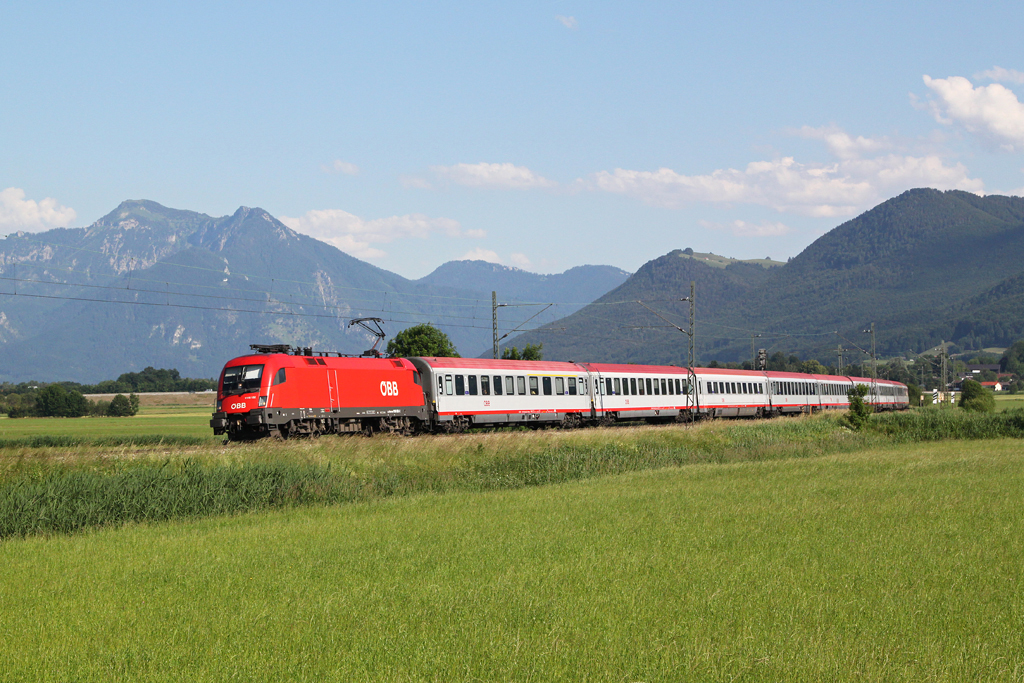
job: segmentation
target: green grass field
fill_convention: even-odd
[[[66,435],[86,438],[161,434],[214,438],[209,424],[212,408],[200,406],[174,405],[150,406],[142,405],[137,416],[129,418],[88,417],[78,418],[27,418],[11,419],[0,415],[0,440],[22,438],[43,435]]]
[[[1024,394],[1018,394],[1014,395],[1008,394],[998,394],[995,396],[996,404],[996,411],[1001,412],[1017,408],[1024,408]]]
[[[1023,680],[1024,676],[1024,505],[1024,456],[1016,439],[964,443],[954,441],[799,459],[692,465],[517,490],[429,494],[332,507],[317,507],[0,542],[0,678],[13,681],[164,680],[582,680],[616,681]]]

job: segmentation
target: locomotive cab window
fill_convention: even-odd
[[[224,396],[258,391],[261,384],[264,365],[246,365],[244,366],[236,366],[225,369],[222,389]]]

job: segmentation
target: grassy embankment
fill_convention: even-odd
[[[717,423],[690,430],[647,429],[536,435],[549,447],[611,438],[619,448],[653,452],[655,444],[699,437],[720,444],[715,462],[508,491],[432,493],[332,507],[310,507],[161,525],[136,525],[75,535],[0,542],[1,677],[8,680],[582,680],[652,681],[957,680],[1021,681],[1024,676],[1024,535],[1024,461],[1018,441],[950,442],[863,449],[865,436],[836,433],[826,420],[789,420],[753,425]],[[387,444],[363,439],[351,464],[372,470],[378,455],[408,467],[428,467],[416,454],[416,444],[456,461],[511,435],[483,435],[445,441],[405,440]],[[784,458],[773,446],[828,427],[840,453],[813,458]]]
[[[869,447],[952,438],[965,439],[1024,436],[1024,413],[977,415],[955,410],[927,410],[875,416],[868,431],[851,432],[836,415],[754,422],[717,422],[691,427],[672,426],[597,429],[574,432],[505,432],[407,439],[346,437],[223,446],[213,441],[168,445],[166,437],[149,444],[53,444],[51,448],[0,447],[0,537],[72,532],[90,527],[222,514],[314,503],[341,503],[428,492],[522,488],[617,473],[709,462],[757,461],[848,452]]]

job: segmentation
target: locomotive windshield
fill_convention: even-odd
[[[223,386],[223,396],[259,391],[264,365],[246,365],[226,368],[224,373]]]

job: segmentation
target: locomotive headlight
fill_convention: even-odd
[[[259,397],[258,406],[261,407],[265,407],[267,403],[267,397],[265,396],[261,396]]]

